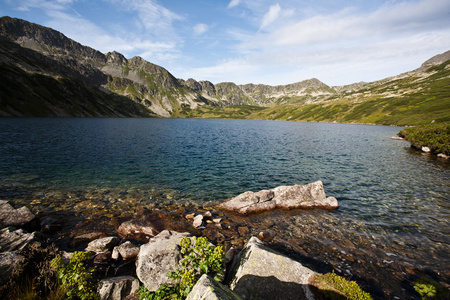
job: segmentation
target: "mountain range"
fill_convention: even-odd
[[[362,82],[344,86],[329,86],[315,78],[291,84],[274,86],[258,84],[239,85],[229,82],[214,84],[208,81],[202,81],[177,79],[167,70],[140,57],[126,58],[118,52],[103,53],[74,41],[55,30],[19,19],[2,17],[0,21],[0,116],[110,117],[200,117],[266,119],[367,123],[397,125],[411,125],[425,123],[450,121],[450,51],[437,55],[423,63],[421,67],[409,72],[370,83]]]

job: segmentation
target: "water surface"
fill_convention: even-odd
[[[322,179],[327,195],[338,198],[341,208],[332,212],[283,212],[274,226],[292,240],[303,238],[306,250],[322,260],[329,262],[343,274],[351,275],[359,272],[360,276],[384,277],[386,287],[394,289],[387,297],[405,296],[405,292],[389,286],[390,281],[409,285],[410,272],[416,274],[418,270],[444,284],[448,284],[450,243],[448,222],[450,214],[450,162],[411,150],[407,142],[390,140],[401,128],[384,126],[268,121],[180,119],[50,118],[0,118],[0,198],[34,200],[40,197],[48,197],[48,192],[75,193],[86,191],[118,191],[146,196],[149,191],[160,191],[163,198],[169,198],[179,202],[188,201],[200,202],[223,200],[248,190],[257,191],[282,185],[305,184]]]

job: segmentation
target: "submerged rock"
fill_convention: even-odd
[[[230,287],[233,291],[244,299],[271,299],[281,299],[285,300],[292,299],[315,299],[309,288],[308,283],[310,276],[317,274],[300,263],[278,253],[264,246],[262,242],[254,236],[248,242],[240,253],[238,259],[231,272],[232,276]]]
[[[227,200],[219,205],[219,207],[229,210],[236,211],[242,214],[271,210],[277,208],[287,209],[304,208],[338,209],[338,204],[337,199],[333,197],[326,197],[323,187],[323,184],[320,180],[306,185],[280,186],[271,190],[263,190],[255,193],[250,191],[248,191],[234,198]]]
[[[118,234],[123,238],[134,238],[138,240],[143,240],[142,235],[149,237],[156,236],[159,232],[154,224],[148,220],[142,218],[140,219],[127,221],[121,224],[117,230]]]

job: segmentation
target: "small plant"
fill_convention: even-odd
[[[190,239],[185,237],[180,240],[181,253],[184,257],[181,261],[182,269],[169,274],[169,278],[173,279],[173,283],[167,283],[162,285],[154,292],[150,292],[145,286],[141,286],[138,291],[139,295],[139,299],[143,300],[170,299],[176,300],[185,299],[190,292],[197,281],[204,274],[208,274],[217,281],[223,280],[223,266],[225,257],[223,247],[219,246],[215,247],[204,237]]]
[[[443,299],[443,290],[441,286],[437,283],[432,280],[424,278],[425,279],[420,279],[414,284],[414,288],[420,295],[422,300],[431,299]]]
[[[322,275],[317,276],[315,279],[318,283],[320,287],[319,288],[324,295],[325,299],[333,299],[337,298],[332,294],[335,292],[343,296],[347,299],[352,300],[373,300],[370,294],[362,290],[358,284],[354,281],[350,281],[334,273],[334,270],[333,272]],[[340,297],[337,299],[341,299]]]
[[[93,279],[93,274],[96,268],[87,268],[85,264],[91,257],[91,253],[89,252],[78,251],[73,253],[68,265],[64,265],[63,259],[60,257],[56,257],[51,261],[51,265],[56,272],[60,287],[68,297],[68,299],[98,299],[95,282]]]

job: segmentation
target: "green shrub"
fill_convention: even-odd
[[[72,254],[69,264],[65,265],[61,257],[54,258],[51,262],[51,266],[53,267],[57,274],[59,286],[65,293],[69,299],[97,299],[98,297],[96,290],[96,283],[93,279],[93,274],[96,268],[86,268],[86,261],[92,257],[90,252],[77,251]]]
[[[398,133],[399,136],[403,137],[407,140],[410,141],[411,145],[417,148],[421,148],[423,146],[429,147],[433,153],[443,153],[450,156],[450,123],[438,123],[436,124],[431,124],[419,126],[411,127],[403,130]]]
[[[186,237],[180,240],[181,253],[184,257],[181,261],[182,269],[169,274],[169,278],[173,279],[173,282],[161,285],[155,292],[150,292],[145,286],[141,286],[138,291],[139,299],[153,300],[160,299],[172,299],[177,300],[186,298],[199,278],[204,274],[208,274],[217,281],[223,280],[224,251],[222,246],[214,247],[205,237],[193,238],[194,244],[190,238]]]
[[[441,286],[437,283],[432,280],[424,278],[425,279],[420,279],[414,284],[414,288],[420,295],[422,300],[431,299],[443,299],[443,290]]]

